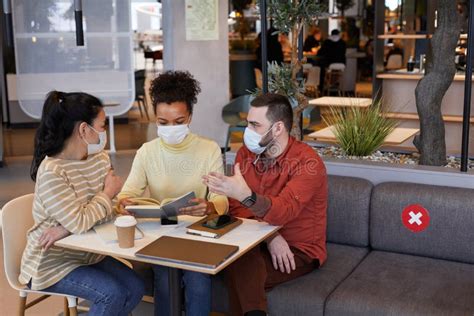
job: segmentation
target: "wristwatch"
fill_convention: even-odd
[[[252,191],[252,194],[244,199],[240,203],[246,207],[251,207],[255,204],[257,199],[257,195],[256,193]]]

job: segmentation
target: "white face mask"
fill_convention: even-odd
[[[262,135],[259,134],[255,131],[247,127],[245,130],[244,135],[244,142],[247,148],[252,152],[258,155],[259,154],[263,153],[268,147],[270,145],[271,141],[265,146],[261,146],[260,143],[265,136],[272,130],[273,124],[268,131]]]
[[[176,125],[164,126],[158,125],[157,128],[157,133],[160,138],[167,144],[172,145],[176,145],[181,143],[189,133],[190,132],[189,127],[187,124],[182,124],[180,125]]]
[[[88,140],[83,139],[84,141],[87,145],[87,155],[92,155],[100,152],[104,150],[105,147],[107,142],[107,135],[106,131],[100,132],[93,128],[92,126],[88,125],[91,129],[99,135],[99,143],[97,144],[90,144],[86,141]]]

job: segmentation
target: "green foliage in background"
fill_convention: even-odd
[[[294,120],[291,135],[298,139],[302,140],[301,119],[301,114],[308,105],[308,101],[301,88],[297,75],[302,67],[302,63],[298,58],[298,35],[302,31],[305,24],[316,24],[317,19],[327,14],[327,6],[323,1],[313,0],[268,0],[268,5],[269,15],[273,21],[273,26],[281,33],[291,34],[291,60],[289,68],[283,66],[280,68],[274,68],[274,74],[273,78],[269,78],[269,83],[274,85],[274,89],[280,91],[284,91],[291,99],[294,105]],[[282,78],[289,75],[288,83],[283,83]],[[268,90],[273,92],[272,88]]]
[[[309,24],[311,25],[315,23],[317,19],[327,13],[327,6],[320,1],[312,0],[301,0],[297,1],[279,0],[269,0],[268,3],[269,14],[273,20],[274,25],[280,32],[289,33],[294,30],[295,25]]]
[[[334,126],[333,131],[336,138],[337,142],[347,155],[354,156],[366,156],[370,155],[378,149],[383,143],[386,137],[393,131],[397,124],[396,121],[384,117],[384,111],[382,107],[382,102],[380,99],[367,108],[355,107],[342,108],[330,107],[329,115],[322,116],[324,121],[328,126]]]
[[[354,0],[335,0],[335,4],[336,8],[340,11],[342,16],[344,16],[345,12],[346,11],[354,6],[355,4]]]
[[[268,92],[275,93],[283,95],[289,98],[292,104],[296,104],[297,93],[304,93],[304,87],[303,82],[293,81],[291,78],[292,74],[292,70],[291,65],[287,64],[283,64],[281,65],[276,62],[268,63]],[[262,90],[258,88],[251,93],[255,96],[262,94]]]

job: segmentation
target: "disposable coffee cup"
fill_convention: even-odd
[[[123,216],[117,217],[114,223],[116,227],[117,235],[118,240],[120,248],[129,248],[134,247],[135,233],[135,228],[137,224],[135,217],[126,215],[128,216]]]

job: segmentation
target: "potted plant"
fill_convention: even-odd
[[[269,0],[268,5],[270,15],[273,21],[273,25],[280,33],[291,34],[291,61],[289,66],[285,65],[281,66],[275,64],[271,66],[269,80],[269,91],[274,92],[278,92],[286,95],[294,105],[294,120],[291,135],[298,139],[302,139],[301,120],[301,115],[304,109],[308,107],[308,101],[303,92],[302,85],[297,76],[302,68],[302,61],[298,59],[298,36],[302,30],[305,24],[314,24],[320,16],[325,15],[327,11],[326,6],[319,1],[311,0]],[[276,90],[275,87],[281,87]]]
[[[369,156],[382,146],[387,136],[396,128],[397,121],[387,118],[382,107],[382,99],[376,99],[373,104],[366,108],[356,107],[341,108],[331,107],[329,113],[323,116],[323,120],[328,126],[332,126],[333,132],[336,138],[338,144],[346,155],[360,157]]]
[[[354,6],[354,0],[335,0],[335,5],[338,10],[341,14],[341,16],[343,19],[345,15],[345,11],[346,11]]]

